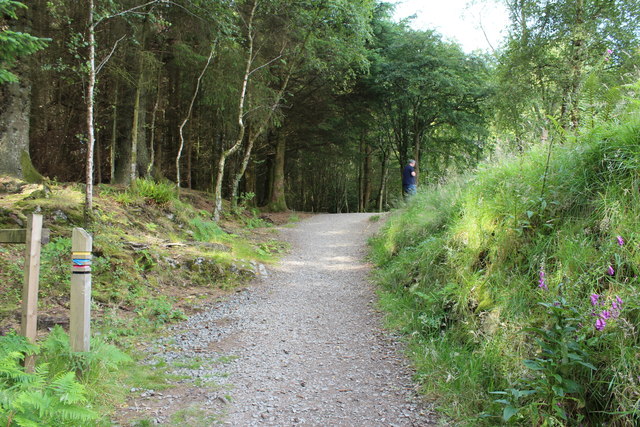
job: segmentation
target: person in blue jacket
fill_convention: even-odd
[[[416,194],[417,187],[416,182],[416,174],[415,167],[416,163],[414,159],[410,159],[407,164],[404,168],[402,174],[402,182],[403,194],[406,199],[412,195]]]

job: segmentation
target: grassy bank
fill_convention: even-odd
[[[638,294],[640,259],[640,118],[630,113],[619,123],[602,125],[562,144],[537,146],[525,155],[488,164],[475,173],[440,187],[427,189],[391,217],[379,236],[373,239],[373,258],[379,267],[377,276],[381,286],[381,303],[389,312],[389,324],[407,334],[423,391],[437,400],[442,411],[464,425],[494,425],[507,422],[529,425],[637,425],[640,421],[640,350],[640,298]]]
[[[242,206],[217,223],[211,220],[212,200],[208,194],[185,190],[178,196],[174,185],[140,180],[129,188],[97,186],[93,223],[86,225],[82,215],[83,187],[75,184],[32,185],[0,176],[0,228],[25,228],[28,213],[37,212],[43,215],[45,226],[51,230],[51,241],[42,247],[40,287],[38,346],[29,345],[13,333],[19,328],[24,245],[0,245],[0,330],[4,336],[0,336],[0,424],[9,425],[110,425],[109,415],[133,394],[170,388],[174,379],[166,373],[172,366],[158,367],[142,366],[138,362],[146,357],[147,342],[162,332],[164,325],[182,320],[208,302],[214,301],[261,274],[262,264],[272,263],[286,248],[275,236],[270,220],[257,212]],[[68,326],[72,227],[85,227],[93,236],[92,297],[92,351],[88,354],[71,352],[65,330]],[[26,374],[19,362],[27,353],[38,354],[36,374]]]

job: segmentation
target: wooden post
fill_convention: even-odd
[[[22,335],[26,337],[29,342],[34,343],[36,338],[37,328],[37,310],[41,245],[41,240],[43,220],[42,215],[35,214],[31,214],[27,220],[24,287],[22,294],[22,308],[21,331]],[[33,372],[35,364],[35,359],[33,355],[27,355],[24,360],[26,372]]]
[[[78,352],[88,352],[90,349],[90,311],[91,289],[91,279],[92,237],[84,230],[80,228],[74,228],[72,235],[72,260],[73,262],[71,284],[70,331],[70,342],[72,350]]]

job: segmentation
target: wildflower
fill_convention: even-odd
[[[541,268],[539,272],[539,283],[538,287],[545,290],[549,290],[548,289],[545,279],[545,275],[544,271],[541,266]]]
[[[617,242],[619,246],[623,246],[625,243],[624,239],[620,236],[618,234],[617,238],[616,236]]]
[[[615,271],[611,265],[609,265],[607,272],[608,275],[613,276],[615,273]]]
[[[590,297],[592,306],[598,305],[597,304],[600,297],[598,294],[591,294],[591,296]]]
[[[620,311],[622,309],[623,301],[619,296],[616,296],[616,300],[611,302],[612,310],[612,316],[615,318],[619,317]]]
[[[599,318],[598,318],[595,323],[595,329],[599,331],[601,331],[605,328],[606,324],[606,323],[605,319]]]
[[[600,313],[600,318],[605,319],[605,320],[611,318],[611,312],[607,310],[605,310]]]
[[[610,49],[607,49],[607,54],[609,54],[609,55],[613,53],[614,52]]]

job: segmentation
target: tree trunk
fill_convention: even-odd
[[[134,105],[131,139],[131,147],[129,161],[130,168],[129,181],[132,184],[138,176],[137,166],[138,158],[137,154],[138,150],[138,135],[139,127],[140,105],[140,101],[143,82],[144,84],[141,60],[140,61],[140,68],[135,92]]]
[[[22,76],[20,82],[0,85],[0,173],[21,178],[27,178],[21,164],[23,153],[29,154],[29,134],[30,94],[31,90],[29,82]]]
[[[238,192],[239,184],[246,170],[250,160],[251,154],[255,139],[252,134],[249,127],[247,142],[247,146],[245,149],[244,155],[239,169],[235,175],[232,182],[232,186],[231,199],[232,209],[236,209],[238,202]]]
[[[88,20],[89,26],[88,33],[89,55],[89,76],[87,88],[87,122],[88,138],[86,160],[86,180],[85,203],[85,218],[88,219],[92,216],[93,192],[93,152],[95,140],[94,131],[94,90],[96,78],[95,59],[95,34],[94,11],[94,0],[89,0],[89,15]]]
[[[157,85],[156,98],[154,104],[151,121],[150,127],[149,154],[149,161],[147,166],[146,175],[147,179],[151,178],[156,159],[155,146],[155,137],[156,123],[157,113],[159,106],[161,90],[161,72],[158,70]]]
[[[187,153],[187,166],[186,164],[187,170],[187,187],[188,189],[192,189],[192,147],[193,145],[191,137],[187,140],[187,145],[186,149]],[[190,135],[194,135],[191,132],[190,130]]]
[[[420,166],[421,142],[421,138],[419,132],[414,132],[413,139],[413,158],[416,162],[415,166],[414,167],[416,174],[416,182],[419,175]],[[404,167],[404,163],[402,166]]]
[[[139,67],[139,71],[134,98],[134,105],[131,135],[131,147],[129,160],[130,170],[129,180],[132,184],[139,176],[138,167],[138,152],[140,140],[141,120],[141,102],[143,90],[145,73],[142,55],[140,57],[138,67]]]
[[[185,143],[184,139],[183,130],[191,115],[196,98],[199,91],[200,85],[203,77],[207,69],[210,64],[214,54],[216,45],[212,44],[210,52],[206,63],[197,79],[196,85],[189,107],[187,114],[180,126],[179,129],[180,144],[175,163],[176,167],[176,184],[179,189],[181,184],[180,165],[180,161],[182,153]]]
[[[245,104],[249,80],[252,72],[251,69],[254,57],[253,52],[254,37],[253,30],[253,21],[259,0],[255,0],[250,15],[247,29],[248,47],[247,58],[239,100],[237,119],[238,129],[238,134],[234,143],[228,150],[223,150],[219,159],[214,190],[214,209],[213,216],[215,221],[219,220],[222,209],[222,186],[224,175],[224,168],[227,158],[233,154],[240,148],[243,141],[246,128],[244,120],[245,110]]]
[[[244,176],[244,193],[252,193],[255,195],[253,200],[248,202],[254,207],[257,203],[258,194],[257,187],[257,179],[255,163],[250,157],[247,166]]]
[[[362,131],[359,143],[358,160],[357,158],[358,164],[358,212],[364,212],[364,175],[364,148],[365,142],[364,131]]]
[[[377,204],[378,212],[382,212],[383,208],[389,171],[389,154],[387,151],[383,151],[382,166],[381,164],[382,173],[380,185],[380,191],[379,189]]]
[[[96,178],[96,183],[101,185],[102,181],[102,153],[100,147],[100,140],[101,134],[99,130],[96,130],[95,145],[95,156],[96,160],[95,164]]]
[[[110,183],[115,184],[116,165],[117,141],[117,117],[118,96],[119,86],[117,78],[115,88],[113,91],[114,96],[112,108],[112,132],[111,136],[110,159]]]
[[[276,212],[286,211],[287,207],[285,195],[285,164],[286,142],[285,133],[282,128],[276,137],[276,149],[273,168],[273,178],[271,192],[271,196],[268,205],[269,210]]]
[[[364,174],[363,182],[364,182],[362,205],[362,212],[366,212],[369,207],[369,201],[371,197],[372,187],[372,149],[369,144],[365,143]]]

